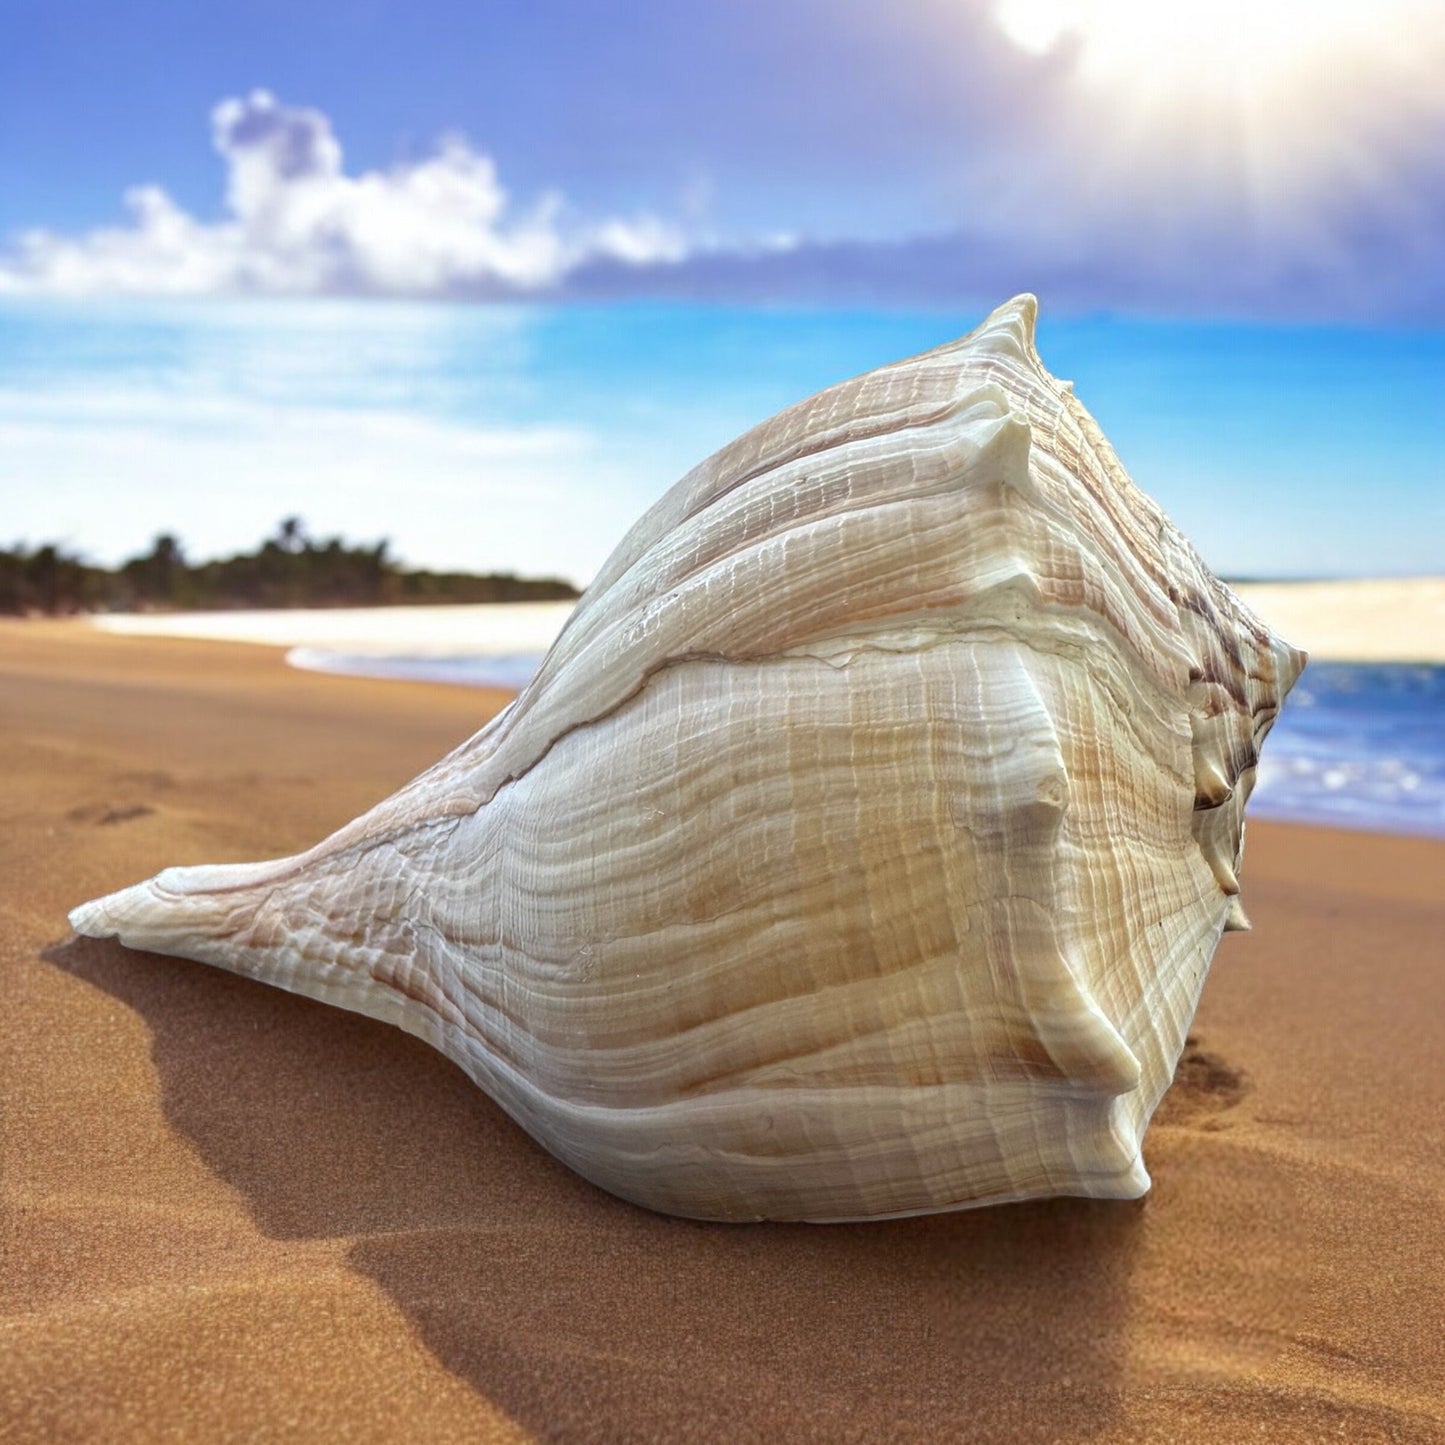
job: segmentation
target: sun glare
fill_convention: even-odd
[[[1077,45],[1080,71],[1095,82],[1143,86],[1184,83],[1190,90],[1211,86],[1270,85],[1326,52],[1374,51],[1407,33],[1410,20],[1437,9],[1418,0],[1312,0],[1308,3],[1270,3],[1266,0],[1210,0],[1209,4],[1175,3],[1171,0],[999,0],[996,17],[1007,36],[1022,49],[1041,54],[1070,42]]]
[[[1291,196],[1327,195],[1332,184],[1349,176],[1377,188],[1381,178],[1370,176],[1370,159],[1410,140],[1402,131],[1438,123],[1443,99],[1437,75],[1445,59],[1445,4],[1440,0],[1316,0],[1307,3],[1271,3],[1267,0],[1209,0],[1208,4],[1160,0],[995,0],[995,18],[1004,35],[1022,52],[1063,59],[1068,82],[1082,106],[1078,130],[1095,144],[1101,179],[1124,185],[1166,172],[1209,185],[1232,185],[1269,199],[1263,210]]]

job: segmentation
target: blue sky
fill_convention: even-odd
[[[730,0],[726,3],[197,3],[0,0],[0,485],[10,537],[59,537],[110,561],[172,527],[201,554],[249,544],[283,512],[300,511],[320,530],[392,537],[413,563],[589,573],[643,505],[718,443],[816,387],[962,334],[1009,294],[1039,293],[1045,360],[1076,382],[1132,470],[1222,571],[1295,574],[1445,571],[1445,481],[1437,435],[1445,364],[1445,9],[1435,0],[1159,6],[1136,0]]]
[[[106,562],[137,553],[160,530],[178,530],[194,556],[218,555],[259,541],[285,513],[300,512],[318,533],[390,539],[413,564],[558,573],[586,581],[638,514],[691,466],[752,423],[831,382],[962,334],[980,319],[969,311],[746,307],[669,302],[470,306],[327,299],[93,300],[78,304],[44,299],[0,302],[0,482],[6,537],[58,537]],[[1039,346],[1056,375],[1072,378],[1132,472],[1222,572],[1256,575],[1397,575],[1445,570],[1445,499],[1438,435],[1445,332],[1044,316]]]
[[[218,4],[210,0],[0,0],[0,290],[382,292],[413,296],[634,295],[830,304],[981,305],[1029,288],[1051,309],[1166,315],[1438,324],[1445,320],[1445,86],[1445,10],[1434,0],[1157,6],[1134,0],[730,0],[725,3],[579,0],[453,5],[432,0]]]

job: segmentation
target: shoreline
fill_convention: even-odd
[[[731,1438],[946,1438],[961,1426],[993,1440],[1239,1438],[1426,1442],[1445,1432],[1445,1287],[1427,1261],[1445,1254],[1445,974],[1445,842],[1250,821],[1241,883],[1254,932],[1227,936],[1213,963],[1184,1065],[1144,1143],[1154,1189],[1142,1202],[1059,1200],[860,1226],[710,1226],[653,1215],[605,1195],[546,1156],[439,1054],[396,1030],[205,967],[67,936],[66,909],[171,864],[277,856],[309,847],[472,733],[509,694],[296,671],[274,647],[111,635],[73,622],[0,624],[0,756],[7,766],[0,848],[0,980],[12,1005],[1,1016],[0,1198],[9,1248],[0,1257],[0,1420],[20,1438],[236,1438],[279,1428],[337,1438],[680,1438],[699,1426]]]

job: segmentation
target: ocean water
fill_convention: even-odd
[[[1249,816],[1346,828],[1445,837],[1445,666],[1312,662],[1290,696],[1263,749],[1258,780],[1249,804]],[[476,686],[520,688],[541,664],[541,652],[499,656],[381,657],[298,649],[290,658],[296,664],[321,670]]]
[[[1264,747],[1257,786],[1249,807],[1252,815],[1346,827],[1445,837],[1445,667],[1408,664],[1359,664],[1321,661],[1311,663],[1291,694]]]
[[[503,653],[492,655],[444,655],[417,657],[354,654],[313,647],[297,647],[288,652],[287,660],[291,665],[307,670],[389,679],[436,682],[465,686],[521,690],[537,671],[545,654],[541,652]]]

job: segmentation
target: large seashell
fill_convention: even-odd
[[[1261,741],[1305,660],[1254,618],[1131,480],[1070,387],[1046,373],[1034,349],[1035,299],[1019,296],[962,341],[838,385],[758,426],[684,477],[633,527],[583,598],[534,680],[505,712],[428,772],[309,852],[281,862],[174,869],[72,913],[78,932],[201,960],[394,1023],[439,1047],[558,1158],[609,1191],[659,1210],[703,1218],[832,1220],[929,1212],[1044,1195],[1136,1197],[1148,1189],[1140,1138],[1173,1073],[1220,932],[1245,923],[1237,900],[1244,811]]]

